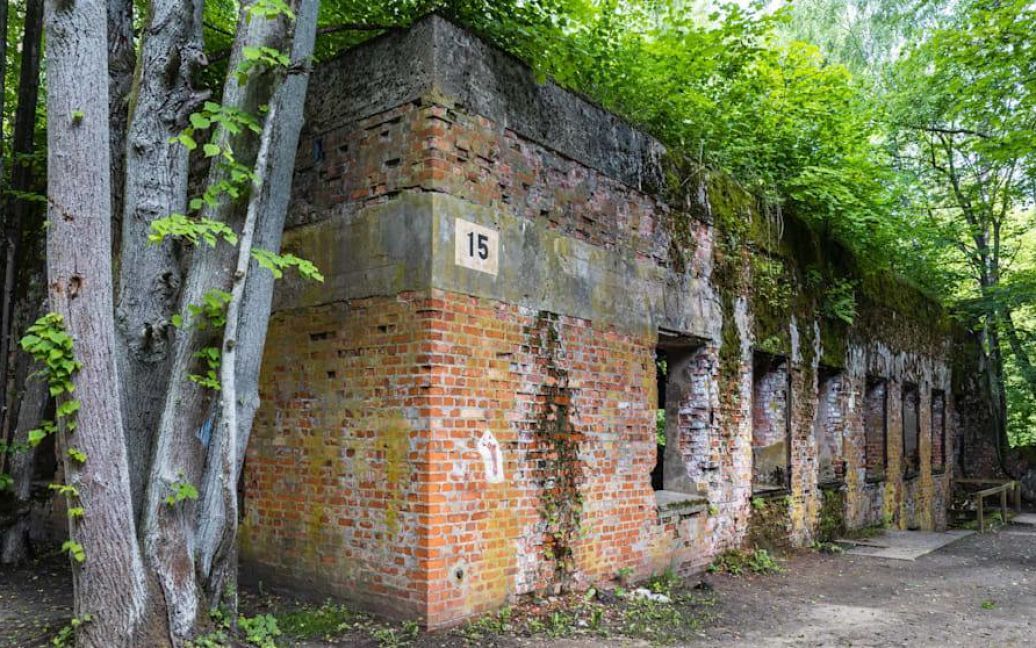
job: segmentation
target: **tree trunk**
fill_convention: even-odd
[[[301,68],[288,76],[278,90],[274,100],[279,117],[274,126],[270,152],[270,172],[262,191],[259,218],[254,244],[258,248],[279,252],[291,193],[298,142],[304,119],[304,107],[311,67],[308,63],[313,53],[320,0],[301,0],[293,42],[292,61]],[[259,402],[258,388],[262,357],[272,304],[274,277],[270,272],[253,272],[246,286],[243,298],[236,368],[239,396],[237,436],[237,457],[243,458]],[[241,469],[240,461],[236,467],[235,484]]]
[[[197,67],[203,62],[201,0],[157,0],[151,4],[151,23],[144,33],[138,72],[139,81],[133,102],[127,138],[125,192],[117,316],[119,375],[135,514],[139,521],[151,456],[153,437],[157,428],[170,375],[171,317],[176,307],[182,276],[178,251],[174,240],[154,246],[147,241],[153,220],[186,211],[189,173],[187,149],[169,139],[182,132],[189,115],[206,96],[195,92],[190,81]]]
[[[200,543],[201,571],[213,581],[211,589],[218,592],[223,590],[219,583],[235,578],[237,565],[232,543],[237,531],[238,507],[236,485],[240,475],[245,449],[259,402],[258,387],[261,362],[272,302],[274,276],[252,260],[242,289],[234,330],[225,333],[223,348],[233,347],[233,357],[225,359],[224,369],[232,369],[236,389],[232,395],[224,387],[222,420],[220,444],[232,438],[233,447],[220,446],[233,457],[225,462],[209,461],[203,483],[203,497],[199,517],[213,538],[223,537],[222,543],[210,541]],[[302,0],[298,10],[291,53],[293,70],[275,92],[267,125],[270,131],[268,160],[257,196],[253,196],[256,220],[253,247],[278,252],[287,212],[310,69],[309,61],[314,47],[319,0]],[[224,474],[216,468],[227,464],[232,471]],[[237,601],[226,601],[233,608]]]
[[[149,611],[147,583],[134,528],[127,456],[124,442],[116,365],[112,291],[110,154],[108,88],[97,80],[108,78],[106,4],[100,0],[46,0],[48,143],[48,215],[47,248],[49,308],[62,315],[81,368],[73,377],[81,407],[77,415],[77,428],[69,439],[88,456],[82,465],[64,458],[66,481],[79,490],[75,503],[85,509],[84,517],[70,520],[70,537],[85,549],[85,563],[73,562],[74,612],[77,618],[90,613],[93,621],[81,624],[76,631],[77,647],[147,645],[134,639]]]
[[[9,215],[2,198],[6,189],[6,172],[4,154],[4,145],[6,106],[6,72],[9,6],[8,0],[0,0],[0,226],[5,229]],[[6,406],[6,399],[2,398],[7,380],[6,371],[9,362],[5,359],[0,359],[0,441],[12,441],[7,431],[9,427],[4,421],[7,415]],[[0,306],[0,355],[3,351],[4,331],[10,328],[2,308]],[[8,462],[6,453],[0,451],[0,475],[4,474]],[[6,253],[0,253],[5,271],[5,287],[7,267]],[[7,298],[0,296],[0,301]]]
[[[237,445],[236,438],[238,393],[236,383],[237,337],[241,314],[240,309],[251,264],[251,252],[256,230],[262,188],[269,169],[269,147],[277,114],[275,101],[267,115],[262,133],[247,211],[240,238],[230,300],[227,304],[220,371],[220,399],[218,424],[214,426],[212,443],[207,457],[203,487],[205,497],[199,505],[197,554],[198,570],[214,598],[222,595],[224,583],[237,583],[231,570],[218,569],[216,578],[212,579],[214,561],[233,566],[234,560],[226,558],[234,555],[237,513],[236,488]]]
[[[0,532],[0,563],[7,564],[22,562],[30,557],[29,531],[32,520],[32,485],[38,448],[32,447],[13,454],[10,460],[10,472],[15,510],[10,526]],[[28,432],[39,426],[43,419],[49,399],[46,383],[40,375],[32,375],[32,361],[28,354],[21,353],[17,356],[14,373],[15,383],[23,387],[11,401],[18,404],[9,410],[12,418],[16,420],[12,435],[15,445],[28,446]],[[42,295],[36,294],[35,308],[19,309],[40,316],[46,311],[42,306]],[[35,293],[42,293],[42,272],[37,278]]]
[[[109,0],[107,6],[108,39],[109,99],[110,115],[109,119],[110,141],[113,232],[120,232],[121,225],[125,178],[125,144],[128,121],[128,103],[132,86],[136,59],[133,30],[133,0]],[[113,258],[118,264],[120,242],[119,237],[113,236]]]
[[[177,638],[189,638],[198,620],[198,613],[211,600],[218,600],[219,592],[210,591],[208,579],[197,573],[197,556],[204,551],[214,555],[215,551],[197,546],[197,506],[187,500],[172,508],[163,502],[176,483],[200,484],[211,449],[217,404],[213,392],[186,378],[196,372],[197,355],[203,348],[220,346],[219,332],[190,323],[175,338],[168,386],[157,433],[142,515],[142,537],[146,558],[160,585],[168,608],[170,632]],[[244,47],[266,47],[282,49],[287,35],[288,20],[281,18],[271,20],[249,14],[249,2],[241,7],[237,36],[229,64],[229,71],[223,94],[223,106],[256,116],[261,106],[270,102],[277,76],[276,72],[254,72],[242,81],[235,72],[244,58]],[[236,257],[235,247],[221,243],[214,247],[202,246],[193,251],[180,302],[182,313],[192,304],[201,304],[206,293],[213,289],[229,291]],[[238,161],[251,167],[256,157],[259,139],[247,129],[235,135],[220,125],[211,141],[223,149],[231,149]],[[242,205],[223,196],[215,208],[206,208],[203,215],[240,231],[244,220]],[[229,179],[230,171],[216,160],[210,168],[208,183],[214,185]]]
[[[35,131],[40,79],[41,40],[43,28],[43,0],[28,0],[25,14],[18,96],[12,145],[11,185],[14,191],[27,192],[33,189],[32,166],[23,159],[32,154],[35,147]],[[6,437],[12,430],[13,418],[6,412],[9,402],[8,391],[20,387],[12,384],[9,372],[11,353],[11,341],[17,332],[12,326],[15,318],[14,307],[18,299],[18,274],[21,269],[36,267],[23,258],[22,243],[25,230],[34,228],[25,219],[38,207],[25,200],[17,198],[6,202],[4,286],[0,301],[0,406],[4,406],[3,429]]]

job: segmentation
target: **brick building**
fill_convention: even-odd
[[[537,79],[524,65],[438,17],[430,17],[406,32],[386,34],[320,67],[312,80],[285,247],[316,262],[328,279],[321,286],[287,282],[278,289],[263,367],[263,402],[246,458],[241,553],[249,576],[353,600],[378,612],[441,627],[492,609],[526,593],[611,581],[620,569],[641,577],[670,568],[686,573],[704,567],[718,551],[743,545],[806,544],[831,529],[880,523],[929,529],[943,526],[959,426],[951,380],[952,329],[937,305],[891,277],[860,276],[850,254],[791,215],[758,209],[756,201],[716,174],[682,169],[656,141],[580,97]]]

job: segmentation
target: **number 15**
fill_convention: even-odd
[[[485,234],[476,234],[472,231],[467,234],[469,245],[469,257],[476,257],[476,245],[477,247],[477,255],[481,260],[485,260],[489,257],[488,238]]]

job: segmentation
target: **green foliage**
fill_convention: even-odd
[[[193,218],[178,213],[152,221],[148,237],[149,243],[158,244],[169,238],[176,238],[184,240],[192,245],[203,243],[211,247],[215,246],[218,241],[222,240],[232,245],[237,243],[237,234],[224,223],[205,218]]]
[[[53,421],[45,420],[40,422],[40,426],[31,430],[27,434],[27,439],[29,446],[34,447],[38,446],[46,437],[57,432],[57,427]]]
[[[823,301],[821,309],[823,314],[828,318],[840,320],[848,325],[852,325],[857,315],[856,284],[853,280],[838,278],[830,281],[824,293]]]
[[[217,391],[221,390],[221,385],[218,371],[221,364],[221,354],[218,347],[205,347],[194,353],[194,357],[204,361],[207,366],[207,368],[204,374],[192,374],[188,375],[188,379],[202,387]]]
[[[300,639],[310,639],[328,637],[345,632],[358,622],[367,620],[366,615],[359,614],[342,605],[328,601],[318,608],[304,608],[277,615],[279,626],[285,635]]]
[[[717,556],[707,569],[711,573],[727,573],[734,576],[739,576],[747,571],[757,574],[773,574],[782,573],[784,570],[770,553],[764,549],[755,549],[750,552],[738,549],[726,551]]]
[[[93,617],[89,612],[79,617],[73,617],[67,625],[63,626],[53,638],[50,643],[55,648],[72,648],[74,645],[75,631],[82,625],[93,621]]]
[[[63,496],[72,498],[80,496],[78,490],[75,486],[64,484],[53,483],[48,485],[49,489],[57,491],[58,494]]]
[[[245,83],[249,75],[257,69],[265,69],[281,67],[285,68],[289,66],[291,62],[288,55],[276,49],[268,47],[246,47],[242,49],[243,60],[237,70],[239,83]]]
[[[277,648],[276,638],[282,635],[276,618],[269,614],[262,614],[254,617],[238,616],[238,629],[244,636],[245,640],[248,644],[257,648]]]
[[[184,474],[180,472],[177,480],[168,485],[171,493],[164,498],[165,503],[171,507],[185,500],[189,500],[194,501],[198,499],[199,495],[197,488],[186,480]]]
[[[68,335],[62,315],[48,312],[29,327],[26,334],[20,341],[22,349],[44,366],[43,372],[47,380],[51,396],[55,397],[75,391],[72,376],[83,366],[74,358],[72,338]]]
[[[83,563],[86,558],[85,549],[77,542],[71,539],[65,541],[62,545],[61,550],[68,553],[73,560],[78,563]]]
[[[232,297],[231,293],[216,289],[210,289],[204,293],[201,305],[189,304],[187,308],[189,317],[200,329],[213,328],[217,329],[222,328],[225,324],[226,309]],[[173,315],[173,326],[180,328],[185,324],[181,315]]]
[[[252,258],[262,267],[270,271],[276,280],[282,278],[284,270],[292,267],[296,268],[300,276],[308,280],[324,282],[324,277],[313,263],[289,253],[281,254],[260,248],[252,248],[251,253]]]
[[[931,260],[918,279],[944,295],[967,325],[984,330],[996,330],[1006,349],[987,348],[993,369],[1000,370],[997,356],[1008,356],[1002,368],[1007,396],[1009,435],[1015,440],[1029,433],[1036,402],[1036,372],[1025,369],[1036,355],[1036,323],[1032,309],[1034,290],[1026,277],[1036,268],[1036,243],[1031,234],[1036,222],[1036,194],[1031,191],[1036,174],[1036,98],[1036,6],[1025,0],[964,0],[935,13],[925,33],[908,47],[890,73],[885,97],[889,127],[888,146],[907,190],[908,207],[923,226],[915,229],[913,257]]]
[[[631,578],[633,574],[633,569],[630,567],[624,567],[617,570],[615,576],[618,581],[624,585],[628,585],[631,581]]]
[[[682,581],[671,568],[668,568],[660,574],[652,575],[647,584],[647,588],[653,593],[666,595],[671,597],[678,588],[682,585]]]
[[[404,622],[402,628],[381,627],[374,629],[370,634],[378,643],[379,648],[402,648],[406,646],[410,646],[417,638],[419,633],[419,626],[413,621]]]
[[[666,446],[666,410],[661,408],[656,410],[655,424],[656,438],[656,444],[660,446]]]
[[[248,10],[250,17],[260,17],[268,19],[272,19],[283,16],[293,20],[296,16],[287,3],[282,0],[257,0],[249,6]]]

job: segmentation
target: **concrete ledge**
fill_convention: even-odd
[[[708,500],[706,496],[671,491],[661,490],[655,492],[656,507],[662,517],[673,516],[688,516],[702,513],[708,509]]]

